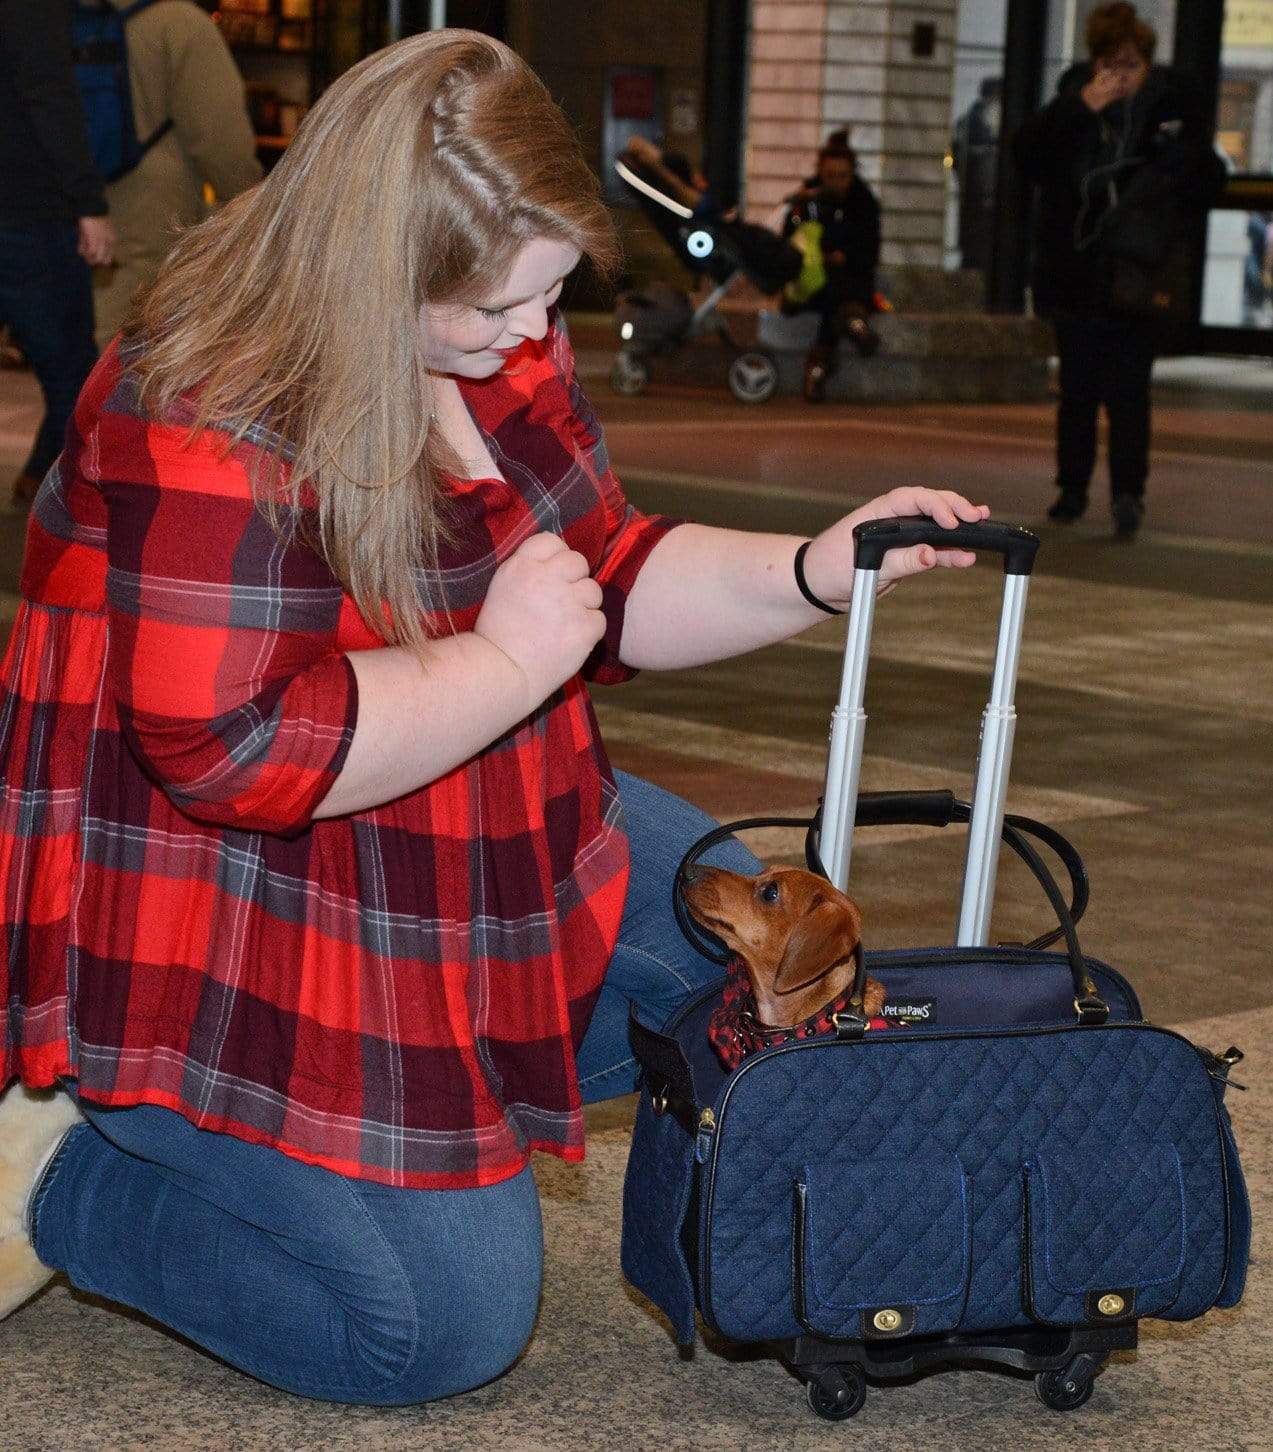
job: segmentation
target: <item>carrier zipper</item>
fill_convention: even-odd
[[[761,1062],[783,1054],[833,1046],[857,1049],[868,1043],[900,1042],[901,1035],[869,1034],[859,1039],[813,1038],[765,1049],[744,1059],[726,1087],[720,1102],[718,1118],[710,1109],[703,1110],[703,1116],[711,1115],[711,1126],[705,1136],[702,1115],[694,1155],[703,1168],[700,1175],[706,1178],[706,1194],[702,1196],[698,1253],[702,1313],[713,1329],[720,1330],[713,1317],[711,1302],[711,1231],[717,1163],[722,1137],[716,1132],[723,1120],[731,1096],[744,1074]],[[905,1042],[931,1042],[958,1039],[1016,1037],[1039,1034],[1131,1030],[1147,1031],[1176,1039],[1198,1054],[1198,1046],[1177,1031],[1135,1021],[1106,1023],[1082,1028],[1078,1023],[1026,1029],[1006,1028],[944,1032],[916,1032],[907,1030]],[[1217,1297],[1227,1275],[1230,1236],[1228,1167],[1226,1162],[1220,1097],[1212,1092],[1225,1206],[1225,1249]],[[698,1151],[705,1141],[711,1150],[705,1161]],[[1213,1076],[1204,1064],[1204,1071]]]

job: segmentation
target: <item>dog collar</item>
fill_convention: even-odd
[[[851,986],[813,1015],[794,1026],[769,1026],[758,1019],[755,997],[742,960],[735,955],[726,966],[726,979],[721,1002],[712,1012],[707,1036],[726,1069],[736,1069],[746,1055],[776,1045],[836,1033],[838,1015],[850,1013]],[[871,1029],[887,1027],[886,1020],[873,1017],[867,1026]]]

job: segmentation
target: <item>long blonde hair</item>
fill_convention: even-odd
[[[431,425],[431,385],[422,357],[419,310],[427,302],[477,301],[501,283],[521,246],[538,237],[566,243],[609,272],[618,260],[614,227],[567,120],[532,71],[507,46],[476,32],[451,29],[413,37],[377,52],[346,73],[321,97],[268,178],[183,235],[124,330],[141,343],[136,363],[143,407],[157,416],[180,406],[193,431],[209,426],[228,429],[232,442],[263,428],[274,441],[257,493],[277,527],[283,505],[313,521],[307,535],[372,627],[386,641],[425,648],[419,572],[436,563],[438,538],[447,531],[436,480],[450,462]],[[279,488],[284,456],[290,460],[287,489]]]

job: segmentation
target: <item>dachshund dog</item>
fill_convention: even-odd
[[[861,938],[861,914],[857,904],[822,878],[804,869],[775,867],[749,878],[720,868],[696,865],[686,872],[683,898],[696,922],[717,936],[741,960],[751,984],[758,1018],[765,1027],[797,1026],[850,989],[856,968],[854,951]],[[868,1018],[880,1016],[886,993],[880,982],[867,978],[863,1008]]]

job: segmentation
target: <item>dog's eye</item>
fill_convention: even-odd
[[[760,900],[767,903],[774,903],[778,901],[780,896],[780,890],[778,882],[771,880],[762,887],[759,894]]]

